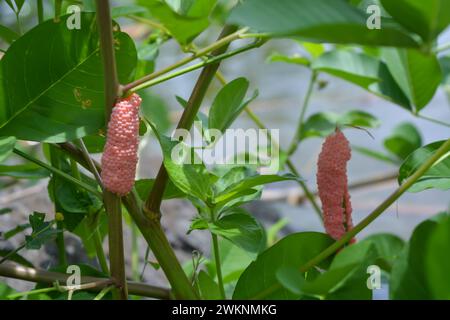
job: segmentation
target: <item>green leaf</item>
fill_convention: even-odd
[[[450,153],[447,153],[439,160],[407,190],[410,192],[417,192],[433,188],[435,189],[446,190],[450,189]],[[399,175],[398,180],[400,185],[413,174],[418,168],[421,165],[430,157],[434,154],[434,152],[446,141],[437,141],[418,149],[408,156],[399,169]]]
[[[217,220],[209,223],[209,228],[211,232],[227,239],[239,247],[249,252],[257,253],[265,249],[266,239],[264,230],[260,223],[244,209],[240,208],[232,208],[224,213],[224,215]]]
[[[3,239],[7,240],[11,238],[25,230],[31,227],[31,225],[27,223],[23,223],[25,224],[20,224],[18,225],[14,228],[10,230],[3,232],[2,233]]]
[[[435,55],[431,53],[427,54],[417,50],[409,49],[404,49],[386,48],[382,50],[382,55],[390,72],[399,86],[410,101],[414,107],[414,111],[417,112],[424,108],[433,97],[442,79],[442,72],[438,61]]]
[[[345,130],[345,126],[352,126],[370,128],[374,128],[379,127],[380,121],[371,114],[357,110],[352,110],[343,114],[339,114],[331,112],[321,112],[311,115],[305,122],[302,128],[301,138],[304,139],[312,137],[326,137],[335,131],[336,127],[341,127]]]
[[[83,141],[89,153],[101,153],[103,152],[106,141],[106,137],[103,135],[88,135],[83,138]]]
[[[14,136],[18,139],[51,142],[64,142],[95,133],[104,126],[104,111],[103,74],[95,17],[94,13],[81,13],[81,30],[69,30],[66,25],[67,16],[61,17],[61,21],[57,23],[50,19],[32,29],[11,45],[1,61],[0,84],[0,106],[0,135]],[[126,33],[114,32],[119,82],[124,83],[131,81],[136,63],[136,50],[132,40]]]
[[[12,253],[15,250],[1,249],[0,250],[0,257],[8,257],[8,261],[11,261],[26,267],[29,267],[34,268],[33,264],[22,256],[16,252]],[[0,292],[0,296],[1,298],[1,294]],[[1,292],[1,288],[0,290]]]
[[[397,25],[392,22],[384,24],[382,29],[368,30],[366,24],[367,15],[361,11],[342,0],[317,0],[313,1],[305,0],[246,0],[234,8],[228,19],[228,23],[232,23],[247,26],[257,31],[276,37],[292,37],[296,36],[316,42],[347,43],[370,45],[399,46],[416,47],[417,43]]]
[[[383,6],[394,19],[410,30],[420,35],[424,41],[429,42],[433,41],[437,37],[439,33],[446,29],[450,22],[450,1],[446,0],[430,0],[426,1],[406,0],[380,0]]]
[[[156,0],[142,0],[137,2],[143,6],[148,8],[152,16],[159,20],[175,39],[182,45],[187,45],[192,41],[205,29],[209,26],[209,20],[208,18],[210,11],[206,10],[199,15],[193,13],[194,17],[184,16],[177,13],[166,3]]]
[[[367,242],[373,244],[375,249],[377,252],[377,259],[382,259],[388,268],[388,269],[395,263],[396,259],[400,256],[402,251],[405,246],[405,242],[397,236],[391,234],[385,233],[377,233],[366,238],[361,242]]]
[[[0,176],[7,176],[15,178],[28,179],[40,179],[45,178],[50,176],[49,171],[33,163],[21,165],[13,165],[9,166],[5,165],[0,165]]]
[[[13,289],[6,284],[7,283],[0,282],[0,300],[6,300],[9,295],[16,293],[16,290]]]
[[[11,155],[15,146],[16,141],[15,137],[0,137],[0,163],[1,163]]]
[[[146,13],[147,9],[141,6],[133,5],[126,5],[128,6],[123,6],[113,7],[111,11],[111,15],[113,19],[125,16],[138,14],[141,13]]]
[[[297,53],[294,54],[290,56],[285,55],[275,52],[270,55],[267,59],[268,62],[282,62],[291,64],[295,64],[304,66],[308,66],[311,64],[310,63],[309,59]]]
[[[55,239],[56,234],[61,231],[52,227],[52,223],[44,221],[45,217],[45,213],[35,212],[29,216],[29,220],[32,230],[32,234],[25,237],[26,243],[26,248],[29,249],[36,249],[34,250],[40,249],[42,245],[43,245],[47,242]]]
[[[303,295],[302,287],[303,287],[306,281],[302,273],[298,269],[291,266],[287,266],[285,267],[281,267],[276,273],[276,277],[280,284],[294,294],[299,296]]]
[[[297,176],[290,174],[286,174],[284,175],[256,175],[247,177],[241,181],[235,183],[231,185],[224,190],[215,195],[214,200],[216,204],[229,201],[242,193],[259,186],[267,184],[281,181],[294,180],[300,180]]]
[[[384,140],[384,144],[385,148],[400,159],[403,160],[410,154],[415,150],[422,146],[422,139],[419,131],[413,124],[409,123],[401,123],[395,127],[392,134]]]
[[[282,267],[291,267],[297,269],[314,257],[334,242],[329,236],[321,233],[313,232],[304,232],[289,235],[278,242],[275,245],[261,253],[255,261],[250,264],[241,276],[237,284],[233,295],[233,299],[248,299],[252,298],[271,299],[298,299],[299,295],[293,293],[279,285],[277,277],[277,271]],[[330,258],[320,264],[320,268],[326,268],[332,258]],[[263,297],[258,295],[265,292]]]
[[[198,275],[197,280],[198,280],[198,284],[202,298],[208,300],[219,300],[221,299],[221,295],[220,290],[217,284],[205,271],[201,270]]]
[[[182,16],[194,18],[208,16],[212,9],[216,3],[216,0],[164,0],[170,7],[173,11]]]
[[[155,179],[142,179],[135,181],[135,187],[138,194],[142,201],[145,201],[152,190]],[[168,181],[164,192],[163,199],[183,198],[187,195],[184,193],[174,185],[172,181]]]
[[[212,187],[209,175],[205,167],[201,162],[198,164],[194,164],[195,154],[192,156],[193,150],[183,142],[173,141],[168,137],[157,135],[163,151],[164,159],[164,165],[172,182],[184,193],[198,198],[207,202],[212,194]],[[173,153],[177,159],[172,159]]]
[[[450,252],[450,217],[448,216],[442,220],[430,236],[427,244],[427,248],[424,252],[425,266],[425,273],[427,276],[427,283],[433,295],[434,299],[449,300],[450,298],[450,275],[448,271],[450,270],[450,256],[446,253]]]
[[[213,129],[211,128],[217,129],[223,132],[227,129],[249,103],[256,98],[257,94],[255,93],[252,98],[244,102],[244,99],[249,86],[248,80],[244,78],[238,78],[231,81],[224,86],[221,89],[213,101],[209,114],[209,119],[208,128]]]
[[[412,235],[408,246],[404,248],[400,256],[394,264],[392,269],[389,286],[389,293],[390,299],[408,300],[429,299],[433,299],[433,295],[428,284],[427,278],[434,278],[429,274],[425,268],[425,263],[430,263],[427,259],[429,247],[428,246],[429,240],[439,224],[439,220],[445,219],[446,215],[442,215],[439,219],[430,219],[423,222],[417,226]],[[437,261],[435,257],[431,258],[434,264],[440,265],[442,259],[444,255],[440,252]]]
[[[143,100],[140,108],[140,112],[147,121],[152,123],[160,134],[167,132],[171,125],[169,117],[169,113],[167,105],[165,101],[160,97],[152,93],[147,90],[141,90],[139,93]]]
[[[397,84],[389,71],[387,65],[380,60],[363,53],[359,53],[341,49],[327,52],[323,54],[312,63],[312,68],[317,71],[322,71],[343,79],[359,86],[374,94],[399,105],[407,109],[411,108],[408,99]]]
[[[5,42],[10,43],[19,38],[19,35],[14,31],[5,26],[1,25],[0,26],[0,39],[3,39]]]

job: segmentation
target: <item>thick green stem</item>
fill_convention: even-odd
[[[117,285],[117,289],[112,292],[115,299],[127,300],[128,296],[125,272],[125,265],[123,239],[123,234],[121,208],[121,202],[119,197],[105,189],[103,193],[103,199],[106,211],[108,215],[108,223],[110,267],[111,275]],[[105,108],[105,122],[108,122],[114,104],[119,94],[119,86],[115,56],[113,35],[109,1],[105,0],[97,0],[96,3],[98,28],[100,37],[100,44],[102,56],[104,72]]]
[[[221,266],[220,253],[219,249],[218,238],[216,234],[211,233],[213,245],[213,249],[215,261],[216,270],[218,282],[219,290],[220,288],[221,297],[222,299],[226,299],[226,297],[223,280],[222,270]]]
[[[287,155],[290,156],[297,150],[298,145],[302,139],[302,134],[304,122],[304,118],[309,105],[310,100],[313,90],[317,78],[317,74],[314,70],[312,72],[306,93],[302,105],[300,115],[294,137],[287,152]]]

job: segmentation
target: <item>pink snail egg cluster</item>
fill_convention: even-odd
[[[139,130],[139,108],[142,100],[137,94],[133,94],[129,97],[124,99],[118,100],[114,107],[108,124],[107,137],[101,161],[102,169],[101,176],[106,189],[121,196],[125,195],[130,192],[134,184],[135,175],[138,158]]]
[[[337,239],[341,238],[345,233],[353,227],[351,215],[352,211],[350,196],[348,191],[347,170],[346,166],[351,157],[351,149],[348,141],[342,132],[338,128],[334,133],[327,137],[322,146],[318,161],[317,181],[318,191],[322,204],[324,224],[326,231],[332,238]]]

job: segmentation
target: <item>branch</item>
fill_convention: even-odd
[[[121,202],[118,196],[105,189],[103,193],[103,200],[108,217],[108,234],[109,244],[110,266],[111,275],[114,279],[118,288],[112,292],[115,299],[127,300],[127,284],[126,280],[125,269],[121,207]],[[117,98],[119,85],[116,66],[112,28],[112,20],[110,14],[109,0],[96,0],[97,19],[100,37],[100,43],[104,72],[105,108],[105,123],[108,123],[112,108]]]
[[[11,262],[7,262],[0,265],[0,275],[6,277],[18,279],[26,281],[53,284],[56,280],[60,283],[66,283],[69,276],[72,275],[56,272],[52,272],[33,268],[25,267]],[[169,289],[133,282],[128,282],[129,293],[131,294],[159,299],[171,299],[171,293]],[[87,276],[82,276],[80,285],[84,289],[97,292],[110,285],[114,282],[110,279]]]

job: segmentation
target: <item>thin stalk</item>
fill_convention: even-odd
[[[102,189],[103,191],[103,183],[100,175],[94,163],[92,158],[91,158],[87,149],[82,138],[78,140],[80,148],[80,149],[85,159],[89,166],[89,169],[93,174],[99,185]]]
[[[170,31],[161,24],[156,22],[149,19],[144,18],[139,16],[133,15],[129,15],[128,17],[138,22],[140,22],[146,24],[151,27],[155,29],[161,30],[163,32],[167,34],[170,34]]]
[[[109,275],[110,273],[108,265],[105,254],[103,249],[100,232],[97,226],[95,226],[95,230],[93,230],[93,238],[95,246],[96,254],[98,262],[102,270],[102,272]]]
[[[38,21],[39,24],[43,22],[44,18],[43,13],[44,13],[43,10],[43,1],[41,0],[37,0],[36,5],[37,5]]]
[[[432,122],[436,124],[442,125],[443,126],[450,127],[450,123],[448,123],[432,118],[423,115],[417,114],[413,114],[417,117],[424,120]]]
[[[190,129],[202,102],[208,88],[219,66],[219,62],[207,66],[203,69],[197,81],[177,126],[178,129]],[[160,207],[164,191],[167,183],[168,177],[167,173],[163,165],[161,165],[153,186],[152,191],[146,201],[144,207],[144,212],[150,220],[155,219],[159,219],[160,213]],[[226,51],[231,40],[236,38],[243,30],[235,32],[236,28],[232,26],[226,26],[217,40],[214,45],[209,46],[207,52],[209,52],[211,47],[214,50],[211,54],[215,56],[221,55]],[[206,49],[202,49],[197,55],[201,56]]]
[[[62,171],[55,168],[29,155],[15,148],[14,148],[13,152],[22,157],[46,169],[52,173],[53,173],[82,188],[96,196],[100,198],[102,198],[102,194],[91,186],[87,184],[82,181],[78,180]]]
[[[58,253],[59,265],[63,266],[67,265],[67,256],[65,248],[65,241],[63,232],[64,228],[63,223],[57,219],[56,226],[59,231],[56,235],[56,242]],[[52,167],[59,169],[61,169],[60,163],[57,151],[54,147],[50,145],[49,147],[50,153],[50,159]],[[54,176],[52,180],[52,190],[54,202],[55,217],[57,217],[57,213],[61,210],[57,204],[56,187],[56,177]],[[77,180],[81,181],[80,176],[74,176]]]
[[[103,288],[98,294],[95,298],[94,296],[94,300],[100,300],[108,293],[114,289],[114,286],[110,286]]]
[[[128,298],[127,285],[125,273],[125,265],[123,239],[123,234],[121,208],[121,201],[119,197],[105,189],[103,193],[103,200],[106,211],[108,215],[108,222],[110,266],[111,277],[115,280],[117,287],[113,292],[113,299],[125,300]],[[105,106],[105,118],[106,124],[109,120],[112,108],[119,94],[119,86],[115,56],[113,35],[112,28],[112,21],[110,11],[109,1],[101,0],[97,0],[96,2],[98,29],[99,29],[100,43],[104,72]]]
[[[302,139],[302,133],[304,122],[305,115],[309,105],[310,100],[314,87],[317,77],[317,73],[314,71],[312,71],[308,86],[302,105],[300,115],[294,137],[287,152],[287,155],[290,156],[295,153],[299,144]]]
[[[138,242],[139,230],[135,223],[131,221],[131,260],[132,278],[135,282],[140,280],[139,265],[139,249]]]
[[[23,297],[24,296],[29,296],[29,295],[45,293],[56,291],[59,290],[55,287],[50,287],[48,288],[44,288],[32,290],[24,292],[20,292],[8,295],[7,298],[8,300],[12,300]]]
[[[61,13],[62,4],[62,0],[55,0],[54,7],[54,20],[55,22],[59,22]]]
[[[16,22],[16,23],[18,31],[18,34],[21,35],[22,33],[22,28],[20,20],[20,14],[19,11],[15,12]]]
[[[220,288],[221,298],[226,300],[226,296],[224,287],[222,271],[221,264],[219,247],[217,234],[211,233],[213,245],[213,249],[215,261],[216,270],[218,282],[219,290]]]
[[[306,272],[323,261],[342,247],[383,213],[388,208],[420,178],[437,162],[446,154],[450,151],[450,139],[449,139],[430,157],[400,186],[385,200],[364,219],[358,224],[338,240],[302,266],[300,268],[300,272]],[[277,289],[280,285],[276,284],[254,297],[254,299],[261,299]]]
[[[223,54],[210,59],[208,59],[193,65],[172,73],[158,77],[158,78],[150,80],[139,85],[133,88],[134,91],[136,91],[153,86],[166,81],[182,75],[188,73],[206,66],[229,58],[236,55],[257,47],[261,46],[262,42],[256,42],[246,46],[228,53]]]
[[[319,218],[322,223],[323,219],[322,212],[318,204],[314,195],[309,189],[305,182],[301,180],[297,180],[302,189],[306,197],[309,201],[313,207],[314,210]],[[295,175],[299,177],[301,176],[293,164],[290,159],[286,159],[286,164],[291,172]]]
[[[175,63],[161,70],[148,75],[143,77],[128,84],[123,87],[123,93],[126,94],[130,91],[135,91],[136,87],[148,81],[156,78],[169,72],[190,62],[209,53],[224,47],[228,47],[229,43],[235,40],[240,38],[241,35],[247,31],[247,28],[244,28],[233,33],[228,34],[218,40],[212,44],[200,50],[196,53],[190,56],[186,57]],[[222,50],[223,53],[226,50]]]

